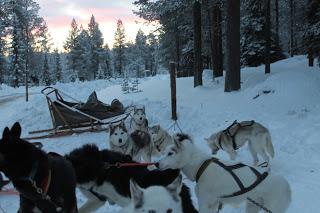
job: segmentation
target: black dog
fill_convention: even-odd
[[[76,179],[74,170],[70,162],[57,154],[47,154],[32,144],[20,138],[21,132],[21,127],[19,123],[15,123],[10,131],[8,127],[4,129],[2,138],[0,141],[0,171],[4,173],[12,182],[14,186],[20,193],[20,204],[19,213],[28,213],[33,212],[37,209],[46,213],[55,213],[59,212],[68,213],[78,213],[75,193]]]
[[[146,166],[121,167],[116,163],[134,163],[129,156],[108,150],[100,150],[94,145],[84,145],[83,147],[74,150],[65,157],[72,162],[76,172],[78,186],[88,199],[88,200],[80,209],[80,211],[87,212],[93,212],[98,208],[105,204],[107,200],[112,203],[115,203],[123,207],[129,204],[130,200],[130,179],[132,179],[142,187],[146,188],[153,185],[159,185],[166,186],[173,182],[180,172],[179,170],[173,170],[169,169],[164,171],[156,170],[149,171]],[[198,211],[193,206],[188,186],[183,185],[180,195],[182,202],[184,213],[193,213]]]

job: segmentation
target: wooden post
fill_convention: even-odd
[[[174,62],[170,62],[170,77],[171,95],[171,101],[172,115],[172,119],[176,121],[177,119],[177,113],[176,96],[176,63]]]

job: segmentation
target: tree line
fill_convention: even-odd
[[[160,52],[162,64],[168,66],[170,61],[175,61],[177,65],[178,76],[194,76],[194,86],[202,85],[202,72],[203,68],[213,69],[213,77],[223,76],[223,70],[226,70],[225,92],[240,89],[240,68],[246,66],[258,66],[265,63],[265,72],[270,74],[270,63],[298,54],[307,54],[309,59],[309,65],[313,67],[314,59],[320,57],[320,0],[215,0],[177,0],[173,2],[168,0],[137,0],[133,3],[139,8],[134,12],[142,18],[150,22],[156,21],[160,23]]]
[[[114,45],[111,50],[105,42],[101,31],[98,24],[93,14],[86,28],[78,24],[74,18],[71,23],[69,34],[64,43],[64,51],[53,49],[54,45],[45,20],[39,16],[40,7],[34,0],[0,0],[0,84],[5,83],[15,87],[21,86],[27,83],[33,85],[50,85],[59,82],[80,81],[100,79],[107,79],[113,77],[142,77],[147,69],[150,74],[156,75],[158,68],[158,39],[156,35],[152,33],[145,35],[143,31],[139,29],[134,42],[128,42],[124,26],[120,19],[117,23],[117,29],[114,38]]]

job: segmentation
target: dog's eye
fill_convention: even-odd
[[[173,152],[169,152],[168,155],[168,156],[172,156],[174,153]]]
[[[149,210],[148,213],[156,213],[156,211],[154,210]]]
[[[125,132],[121,132],[121,135],[125,134],[123,133]]]
[[[167,212],[168,213],[172,213],[174,211],[172,209],[168,209]]]

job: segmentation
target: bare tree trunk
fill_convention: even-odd
[[[265,40],[266,44],[265,49],[265,74],[271,73],[270,72],[270,58],[271,40],[271,25],[270,12],[270,8],[271,0],[265,0],[265,36]]]
[[[241,89],[240,80],[240,0],[228,0],[226,4],[227,10],[227,33],[226,31],[227,39],[227,66],[225,82],[225,92],[229,92]]]
[[[219,0],[217,0],[214,4],[212,12],[212,20],[213,24],[211,32],[212,38],[212,53],[213,75],[215,77],[223,76],[223,63],[222,42],[222,28],[221,30],[222,25],[221,22],[222,22],[220,5]]]
[[[202,84],[202,71],[203,73],[202,66],[202,53],[201,48],[202,50],[201,44],[202,46],[201,31],[201,5],[199,1],[197,1],[194,3],[193,10],[194,30],[194,87],[201,86]]]
[[[179,78],[180,76],[179,77],[180,69],[180,38],[177,25],[176,23],[175,38],[175,43],[176,59],[176,67],[178,74]]]
[[[294,34],[293,36],[294,30],[294,9],[293,0],[290,0],[289,5],[290,3],[290,56],[293,57],[294,55],[293,48],[294,50],[294,40],[293,42],[294,38]]]
[[[313,67],[314,65],[314,58],[313,51],[312,47],[309,47],[308,50],[308,55],[309,67]]]
[[[275,40],[276,38],[276,43],[279,44],[280,44],[279,41],[279,0],[275,0],[275,17],[276,15],[275,20],[276,20],[275,27],[276,36]]]

